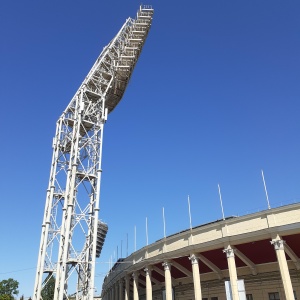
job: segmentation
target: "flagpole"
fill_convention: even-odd
[[[136,253],[136,225],[134,228],[134,250]]]
[[[122,250],[123,247],[122,246],[123,240],[121,240],[121,259],[123,256],[122,252],[123,248]]]
[[[127,238],[126,251],[126,255],[128,258],[128,232],[127,234]]]
[[[148,247],[148,221],[146,216],[146,244]]]
[[[224,221],[225,220],[224,213],[223,205],[221,192],[219,183],[218,185],[218,188],[220,201],[222,212],[222,216]]]
[[[192,221],[191,216],[190,203],[190,199],[188,194],[188,202],[189,216],[190,225],[190,229],[192,229]]]
[[[266,197],[268,208],[269,209],[271,209],[269,200],[268,195],[268,194],[265,181],[263,170],[261,170],[262,177],[265,191]]]
[[[163,208],[163,218],[164,232],[164,238],[166,238],[166,230],[165,219],[164,206]]]

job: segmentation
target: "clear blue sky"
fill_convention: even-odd
[[[300,200],[300,121],[300,84],[300,2],[291,0],[253,0],[249,1],[231,0],[204,0],[184,1],[154,0],[146,4],[152,4],[155,10],[152,28],[123,100],[109,117],[104,134],[103,173],[100,216],[110,227],[102,255],[97,261],[96,286],[100,292],[103,277],[108,270],[111,257],[115,260],[118,252],[127,255],[126,238],[128,233],[128,254],[134,250],[134,227],[137,227],[137,249],[146,245],[145,220],[147,216],[150,244],[163,236],[162,207],[165,209],[167,235],[189,228],[187,195],[190,194],[193,226],[221,218],[217,184],[221,186],[225,215],[239,215],[267,208],[261,173],[263,168],[272,207]],[[136,0],[85,1],[81,0],[22,1],[0,1],[0,41],[1,157],[0,280],[12,277],[20,282],[20,295],[32,296],[42,220],[52,152],[51,146],[57,120],[104,46],[115,36],[127,17],[135,15],[140,3]]]

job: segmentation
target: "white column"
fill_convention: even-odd
[[[113,287],[110,287],[109,295],[109,299],[112,300],[113,300]]]
[[[191,262],[192,266],[193,279],[194,287],[194,292],[195,300],[202,300],[202,296],[200,280],[200,273],[199,269],[198,258],[194,255],[196,254],[191,254],[191,256],[189,258]]]
[[[119,282],[119,298],[117,299],[122,300],[124,299],[124,294],[123,283],[123,279],[120,279]]]
[[[233,300],[239,300],[239,297],[237,283],[237,274],[235,261],[234,252],[234,251],[229,244],[228,247],[223,250],[224,253],[226,253],[228,266],[230,281],[230,282],[232,297]]]
[[[139,275],[138,272],[134,272],[132,275],[133,279],[133,300],[139,300],[138,287],[138,279]]]
[[[127,274],[125,277],[125,300],[129,300],[130,298],[130,286],[129,277]]]
[[[284,241],[280,239],[280,238],[277,234],[277,237],[271,241],[271,244],[273,244],[276,251],[277,261],[278,259],[279,269],[284,289],[285,296],[286,300],[294,300],[293,288],[292,285],[288,267],[285,254],[284,247]]]
[[[168,262],[164,262],[162,265],[164,266],[165,276],[165,286],[166,296],[166,300],[172,300],[172,287],[171,270],[171,264]]]
[[[116,300],[116,284],[114,283],[112,287],[112,300]]]
[[[151,269],[150,267],[146,267],[144,270],[146,275],[146,300],[152,300],[152,290],[151,273]]]

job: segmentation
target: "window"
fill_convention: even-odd
[[[269,300],[280,300],[279,293],[280,292],[272,292],[274,293],[269,293]]]
[[[218,300],[218,297],[211,297],[211,300]]]
[[[252,294],[246,294],[246,299],[249,300],[253,300],[253,298]]]

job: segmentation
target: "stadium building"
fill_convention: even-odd
[[[293,300],[300,296],[300,202],[243,216],[227,218],[199,226],[168,236],[133,253],[129,256],[118,260],[105,278],[102,289],[102,300],[139,300],[161,300],[165,299],[188,300],[221,300],[226,299],[239,300],[279,300],[284,299]]]

